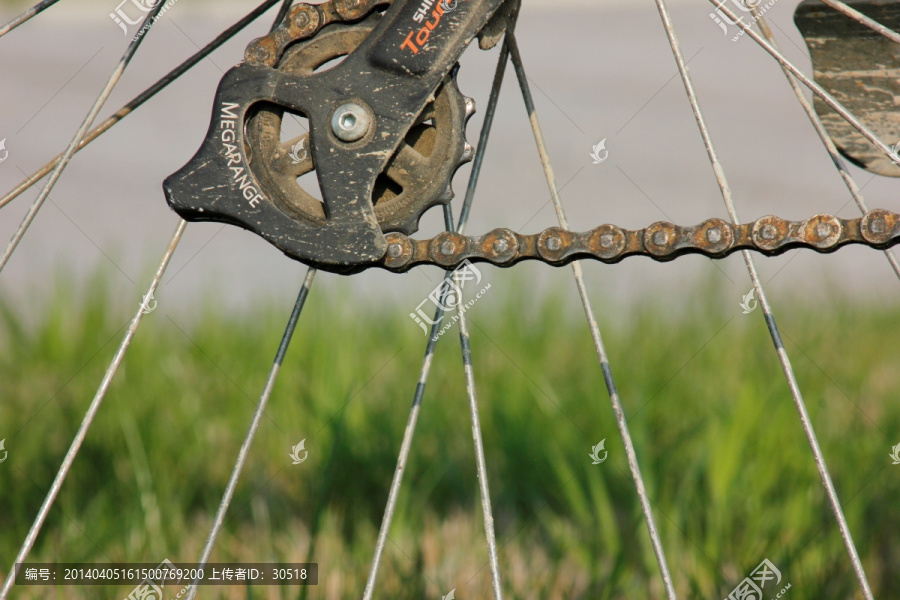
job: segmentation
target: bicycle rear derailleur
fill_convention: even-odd
[[[474,102],[460,94],[455,79],[457,59],[478,34],[485,49],[498,42],[518,0],[332,0],[323,4],[295,4],[275,30],[247,46],[245,61],[227,72],[218,86],[211,125],[202,146],[187,165],[164,181],[167,203],[186,220],[230,222],[258,234],[294,259],[324,270],[348,274],[374,266],[400,272],[422,263],[451,268],[469,259],[507,266],[527,258],[558,265],[583,257],[614,263],[636,253],[663,261],[692,251],[717,258],[745,248],[772,255],[800,246],[827,253],[850,242],[885,248],[900,241],[900,215],[882,210],[872,211],[860,219],[843,220],[823,214],[798,223],[770,217],[739,226],[714,218],[691,228],[661,222],[633,232],[606,224],[584,234],[553,228],[536,235],[522,235],[504,228],[474,238],[448,232],[426,241],[410,240],[424,211],[452,200],[451,179],[460,165],[472,158],[473,150],[465,139],[465,124],[474,111]],[[309,132],[282,140],[287,120],[308,119]],[[323,199],[319,201],[300,178],[313,172]]]

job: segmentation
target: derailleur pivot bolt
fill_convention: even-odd
[[[333,132],[338,139],[345,142],[354,142],[360,140],[368,132],[372,120],[368,112],[360,105],[353,103],[349,103],[341,106],[334,112],[331,123]]]

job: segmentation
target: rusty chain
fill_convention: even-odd
[[[689,253],[698,253],[713,258],[722,258],[736,251],[747,249],[771,256],[796,248],[807,248],[826,254],[848,244],[858,243],[882,250],[900,242],[900,215],[883,209],[876,209],[857,219],[842,219],[829,215],[818,215],[803,221],[788,221],[775,216],[765,216],[751,223],[735,225],[718,218],[709,219],[697,225],[685,227],[659,221],[642,230],[627,230],[607,223],[582,234],[552,226],[540,233],[525,235],[504,228],[496,229],[482,236],[466,236],[453,232],[442,233],[429,240],[415,240],[398,233],[387,234],[388,251],[378,266],[394,272],[403,272],[417,265],[428,264],[452,269],[465,261],[486,262],[505,268],[523,260],[534,259],[556,266],[585,258],[612,264],[632,255],[646,256],[658,261],[667,261]]]
[[[508,228],[499,228],[480,236],[467,236],[454,232],[445,232],[427,240],[417,240],[401,233],[387,233],[387,253],[375,266],[394,272],[404,272],[418,265],[434,265],[448,269],[457,267],[465,261],[484,262],[503,267],[525,260],[538,260],[558,267],[578,259],[592,259],[607,263],[616,263],[629,256],[644,256],[663,262],[691,253],[701,254],[711,258],[722,258],[734,252],[747,249],[771,256],[796,248],[808,248],[820,253],[831,253],[844,245],[858,243],[882,250],[900,242],[900,214],[877,208],[857,219],[841,219],[824,213],[802,221],[788,221],[775,216],[766,216],[750,223],[736,225],[717,218],[710,219],[694,226],[681,226],[666,222],[657,222],[644,229],[630,230],[605,224],[586,232],[576,232],[554,227],[535,234],[520,234]],[[246,62],[274,67],[289,45],[297,41],[312,38],[328,24],[362,19],[377,7],[390,5],[392,0],[331,0],[321,4],[296,4],[288,13],[280,25],[267,35],[250,42],[245,53]]]
[[[313,37],[326,26],[334,23],[355,21],[364,17],[377,7],[390,5],[392,0],[330,0],[321,4],[300,3],[293,6],[283,20],[281,24],[266,35],[252,41],[245,50],[245,62],[274,67],[290,44]]]

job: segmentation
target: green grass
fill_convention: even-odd
[[[785,599],[855,598],[855,580],[759,311],[745,317],[719,290],[708,289],[679,311],[648,301],[621,319],[597,307],[647,486],[680,598],[722,598],[765,557],[772,561],[792,586]],[[505,589],[509,598],[660,598],[663,593],[615,421],[583,317],[558,297],[538,299],[494,286],[491,299],[470,312],[476,378]],[[318,561],[321,581],[316,588],[215,588],[207,598],[344,598],[361,595],[426,340],[404,310],[368,312],[352,301],[314,292],[300,322],[213,557],[217,561]],[[196,561],[271,361],[290,307],[268,305],[241,319],[209,307],[194,321],[167,315],[163,302],[140,329],[31,556],[33,561],[122,562]],[[781,325],[817,432],[876,596],[894,598],[900,588],[900,469],[887,456],[900,434],[899,306],[874,309],[837,299],[826,307],[782,302]],[[79,298],[71,298],[63,284],[35,327],[24,325],[21,309],[0,301],[0,431],[10,455],[0,466],[0,552],[3,574],[21,544],[129,318],[109,301],[110,288],[99,279]],[[439,345],[379,583],[380,598],[438,598],[454,587],[459,599],[488,597],[490,588],[462,369],[455,329]],[[20,598],[122,598],[127,588],[19,588]],[[289,448],[305,437],[309,459],[292,466]],[[587,453],[604,437],[610,458],[593,466]]]

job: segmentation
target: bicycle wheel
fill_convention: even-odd
[[[868,248],[843,251],[855,265],[882,249],[892,272],[900,278],[900,267],[890,249],[900,238],[900,216],[887,209],[870,210],[847,159],[874,172],[894,169],[895,152],[889,126],[878,122],[879,106],[858,105],[852,90],[824,84],[851,71],[815,63],[816,79],[806,75],[778,49],[766,19],[770,5],[716,4],[698,11],[712,38],[722,31],[751,39],[777,61],[789,82],[783,93],[797,97],[862,216],[794,215],[797,207],[741,222],[727,173],[686,65],[700,53],[683,53],[665,1],[655,1],[658,12],[676,69],[650,100],[680,78],[701,136],[692,141],[713,166],[713,181],[726,211],[710,219],[711,202],[694,207],[705,220],[694,226],[672,225],[673,201],[657,204],[658,193],[679,178],[680,161],[660,165],[662,185],[617,163],[612,134],[578,150],[581,162],[558,177],[549,158],[557,149],[537,118],[538,93],[556,107],[555,122],[579,126],[526,72],[524,39],[573,26],[571,15],[545,25],[516,2],[332,2],[314,5],[268,0],[98,126],[97,121],[126,67],[134,61],[143,74],[160,68],[137,50],[171,17],[175,2],[123,3],[101,19],[112,20],[111,32],[125,32],[128,47],[64,151],[0,199],[5,215],[18,206],[21,224],[9,220],[12,238],[0,261],[3,270],[54,189],[75,154],[235,35],[232,54],[247,45],[242,64],[231,71],[212,70],[189,88],[204,96],[190,122],[195,157],[179,156],[165,181],[166,200],[181,218],[134,314],[19,550],[12,564],[26,561],[143,319],[156,308],[156,291],[190,221],[214,221],[179,271],[216,238],[253,245],[252,265],[275,248],[309,266],[232,470],[196,563],[206,566],[211,557],[318,269],[353,275],[373,267],[403,273],[421,265],[439,268],[438,286],[408,313],[428,339],[378,534],[362,597],[373,598],[409,458],[437,342],[454,324],[459,330],[491,594],[502,599],[501,545],[497,544],[489,478],[484,444],[467,310],[481,297],[465,284],[482,282],[482,262],[506,268],[529,259],[559,267],[571,265],[624,453],[623,473],[632,479],[651,554],[660,574],[649,592],[672,599],[690,589],[671,570],[608,355],[584,278],[583,260],[628,264],[636,254],[656,261],[645,273],[661,273],[659,265],[688,253],[719,260],[740,252],[752,285],[739,304],[749,314],[758,306],[808,444],[852,574],[864,598],[875,597],[838,495],[753,255],[777,256],[802,247],[826,255],[854,242]],[[550,198],[533,194],[534,216],[514,231],[507,220],[478,237],[464,234],[488,147],[494,120],[503,128],[516,108],[500,103],[504,79],[517,82],[526,108],[523,131],[534,139],[541,168],[521,177],[520,187],[532,187],[536,176],[545,180]],[[617,165],[618,175],[667,218],[652,224],[636,223],[633,206],[614,204],[599,218],[595,207],[579,207],[571,226],[560,194],[570,184],[588,187],[581,170]],[[837,1],[818,11],[805,2],[796,14],[818,61],[818,44],[836,31],[887,54],[897,35]],[[392,61],[379,56],[378,36],[395,32],[400,14],[418,24],[398,45],[412,65],[401,70],[411,98],[407,107],[389,87],[358,83],[377,72],[350,68],[365,59],[389,73]],[[730,594],[778,593],[788,581],[768,557],[740,581],[731,573],[719,577],[739,586]],[[442,20],[470,34],[453,43],[463,57],[449,53],[439,66],[418,62]],[[467,95],[467,60],[475,73],[488,74],[486,58],[492,60],[493,82],[483,76],[482,113],[467,127],[476,105]],[[240,31],[276,4],[281,5],[270,31],[256,30],[257,39]],[[459,168],[469,171],[468,184],[454,219],[452,182]],[[530,234],[520,233],[545,211],[555,213],[558,225]],[[43,2],[1,31],[4,36],[56,2]],[[629,114],[615,121],[619,135],[644,109],[630,104]],[[30,205],[12,200],[43,180],[41,191]],[[291,458],[299,464],[308,452],[302,443],[291,446]],[[130,176],[111,181],[114,191],[136,184]],[[891,17],[859,2],[859,10],[883,20]],[[15,578],[7,574],[0,600],[10,596]],[[182,135],[175,126],[152,151]],[[600,443],[590,447],[593,461],[609,450]],[[103,217],[119,222],[126,215],[104,209]],[[259,235],[249,242],[230,223]],[[183,589],[189,599],[200,591],[195,582]],[[798,254],[793,251],[777,263],[783,269]],[[801,84],[815,92],[815,105],[802,93]],[[366,285],[377,277],[369,271],[360,277]],[[209,100],[220,78],[211,116]],[[358,189],[356,172],[369,182]],[[848,198],[834,200],[843,211]],[[634,143],[631,152],[647,153]]]

